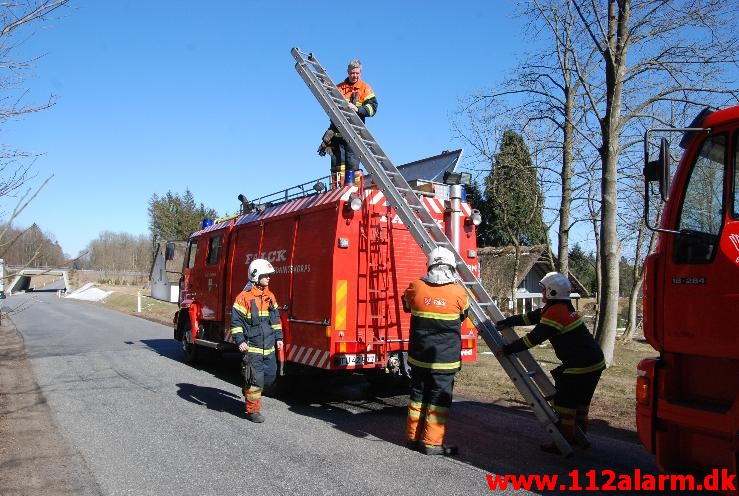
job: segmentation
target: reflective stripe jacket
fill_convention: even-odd
[[[503,351],[507,354],[519,352],[539,344],[549,339],[557,357],[562,363],[563,373],[583,374],[600,370],[605,368],[604,356],[600,348],[579,315],[569,301],[553,301],[542,308],[523,314],[510,317],[505,320],[508,325],[518,326],[535,324],[534,329],[525,336],[503,347]]]
[[[354,94],[354,104],[358,109],[358,116],[364,121],[366,117],[371,117],[375,115],[378,105],[376,97],[370,85],[361,80],[357,81],[354,85],[350,84],[347,79],[337,85],[339,90],[344,96],[347,101],[352,101]]]
[[[357,113],[364,123],[366,117],[371,117],[375,115],[377,111],[378,105],[377,99],[370,85],[361,80],[357,81],[354,85],[350,84],[347,79],[337,85],[337,87],[344,96],[346,100],[354,103],[357,108]],[[342,138],[335,125],[331,124],[330,129],[336,131],[335,138]]]
[[[266,287],[263,292],[255,284],[249,283],[237,297],[232,307],[232,315],[231,332],[234,342],[238,345],[246,341],[249,346],[251,352],[266,354],[274,352],[275,341],[283,338],[282,329],[277,302],[273,293]]]
[[[461,364],[461,323],[467,316],[469,306],[466,292],[460,285],[453,283],[441,285],[434,285],[420,279],[411,283],[403,296],[404,309],[411,313],[411,323],[408,361],[411,365],[439,372],[453,373],[459,369]]]

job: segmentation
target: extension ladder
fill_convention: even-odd
[[[506,342],[511,342],[519,336],[510,328],[497,329],[494,323],[504,318],[488,293],[460,255],[441,228],[437,225],[423,203],[381,148],[358,115],[348,107],[346,100],[314,55],[294,48],[290,51],[297,62],[295,67],[299,74],[354,152],[371,175],[373,183],[380,189],[403,223],[427,256],[434,248],[444,246],[455,255],[457,274],[470,297],[470,317],[489,348],[495,352]],[[563,455],[570,456],[574,452],[557,427],[558,416],[547,401],[555,394],[554,386],[540,366],[528,351],[500,358],[501,365]],[[585,444],[584,434],[580,431],[578,435]]]

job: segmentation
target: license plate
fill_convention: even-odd
[[[336,356],[335,361],[336,366],[354,366],[367,364],[376,362],[376,355],[372,354],[368,354],[352,355],[345,354]]]

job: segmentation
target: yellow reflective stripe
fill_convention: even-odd
[[[347,306],[348,284],[348,280],[337,280],[335,298],[335,321],[334,330],[346,331]]]
[[[582,324],[582,320],[583,319],[579,318],[567,326],[563,327],[565,328],[561,331],[563,334],[570,331],[574,329]]]
[[[375,95],[376,94],[372,93],[368,95],[364,98],[365,99],[362,101],[366,101],[370,99],[375,97]]]
[[[525,325],[530,325],[530,320],[529,322],[528,314],[526,313],[524,313],[522,317]]]
[[[605,368],[605,363],[603,359],[601,361],[593,365],[587,367],[573,368],[568,368],[563,371],[563,373],[568,374],[583,374],[601,370]]]
[[[413,310],[411,312],[412,316],[435,319],[440,320],[445,320],[450,321],[459,319],[459,313],[452,314],[448,314],[428,312],[425,312]]]
[[[367,108],[368,112],[368,116],[370,116],[370,117],[374,115],[374,110],[372,106],[373,105],[363,105]]]
[[[556,405],[558,406],[555,406],[555,410],[559,413],[574,415],[576,413],[576,409],[560,406]]]
[[[412,418],[413,419],[419,419],[425,416],[425,414],[420,411],[412,409],[408,409],[408,417]]]
[[[251,386],[247,391],[245,396],[248,398],[252,399],[261,397],[262,392],[261,388]]]
[[[432,422],[440,424],[442,424],[446,423],[447,419],[447,417],[443,416],[438,416],[430,413],[426,415],[426,421],[428,422]]]
[[[409,401],[408,406],[410,408],[419,410],[422,409],[423,405],[423,402]]]
[[[260,317],[264,317],[269,316],[270,313],[269,310],[260,310],[258,313]]]
[[[429,408],[428,408],[430,412],[445,413],[449,411],[449,407],[438,406],[431,404],[433,405],[429,405]]]
[[[248,352],[250,353],[254,353],[264,355],[266,355],[270,354],[274,352],[274,347],[270,349],[265,349],[257,347],[251,345],[247,345],[249,346]]]
[[[542,318],[540,322],[541,324],[545,324],[555,328],[556,329],[560,331],[562,331],[562,330],[564,326],[561,324],[553,320],[549,319]]]
[[[456,369],[460,367],[460,361],[453,362],[449,363],[430,363],[417,360],[409,356],[408,359],[408,363],[419,367],[431,369],[436,370],[452,370]]]
[[[273,324],[271,325],[272,329],[277,330],[282,330],[282,328],[281,324]]]
[[[528,349],[534,346],[529,339],[528,335],[527,335],[522,338],[522,340]]]
[[[231,334],[243,333],[243,328],[241,327],[235,327],[231,328]]]
[[[248,313],[247,309],[237,303],[233,303],[233,308],[239,312],[241,314],[245,316],[249,314]]]

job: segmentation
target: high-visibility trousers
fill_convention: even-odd
[[[331,162],[331,172],[334,173],[344,172],[349,170],[358,171],[360,161],[358,156],[353,152],[351,148],[343,138],[333,138],[330,144],[332,149]]]
[[[580,427],[583,431],[587,431],[589,406],[601,375],[602,370],[581,374],[564,373],[564,367],[558,367],[551,372],[555,382],[556,392],[554,398],[554,407],[560,418],[560,429],[564,437],[569,441],[574,441],[576,427]]]
[[[277,369],[275,352],[264,355],[260,353],[253,353],[249,352],[242,356],[246,366],[252,365],[254,374],[250,384],[245,385],[244,389],[245,403],[245,411],[248,413],[255,413],[261,411],[261,399],[264,388],[270,386],[275,382]]]
[[[413,441],[417,441],[430,446],[439,446],[443,444],[447,419],[452,402],[454,377],[455,373],[433,371],[418,367],[412,367],[410,391],[406,429],[406,439]]]

